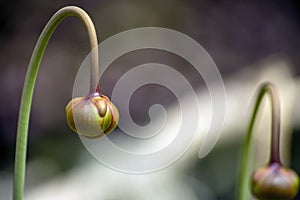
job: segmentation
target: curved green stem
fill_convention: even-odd
[[[56,12],[46,25],[39,38],[34,49],[27,71],[22,94],[19,113],[17,135],[15,158],[13,200],[22,200],[23,198],[25,177],[26,156],[27,150],[27,146],[28,128],[31,105],[34,88],[35,83],[40,63],[49,40],[55,30],[62,20],[69,16],[74,16],[80,19],[84,25],[88,33],[90,45],[92,50],[91,61],[91,72],[90,93],[95,92],[98,84],[98,51],[97,47],[98,43],[95,29],[93,24],[87,13],[81,9],[77,7],[70,6],[63,8]]]
[[[250,167],[250,156],[251,138],[254,126],[255,119],[260,105],[264,96],[268,93],[271,101],[272,122],[271,127],[271,150],[270,161],[271,163],[275,162],[281,164],[280,157],[279,149],[280,143],[280,107],[279,98],[275,88],[273,84],[269,83],[265,83],[261,85],[261,86],[257,95],[257,98],[255,103],[254,110],[251,117],[250,122],[247,133],[242,154],[242,160],[238,183],[238,200],[247,200],[248,194],[249,175]]]

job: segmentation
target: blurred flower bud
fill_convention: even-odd
[[[119,113],[117,109],[114,104],[110,101],[108,97],[96,93],[92,96],[84,97],[79,97],[75,98],[69,102],[65,109],[67,121],[69,126],[72,130],[80,135],[91,139],[100,137],[108,134],[114,130],[118,123],[119,117]]]
[[[255,171],[252,176],[252,194],[259,199],[264,200],[289,200],[293,199],[296,195],[298,191],[299,185],[299,178],[297,174],[293,170],[282,167],[279,163],[273,163],[268,166],[263,167]]]

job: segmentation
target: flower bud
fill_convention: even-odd
[[[119,113],[115,105],[110,101],[108,97],[96,93],[92,96],[82,97],[78,97],[71,100],[65,108],[67,121],[69,126],[72,130],[80,135],[91,139],[100,137],[108,134],[114,130],[117,125],[119,118]]]
[[[297,174],[293,170],[282,167],[279,163],[273,163],[268,166],[259,169],[254,172],[252,176],[252,194],[259,199],[264,200],[289,200],[293,199],[296,195],[298,191],[299,185],[299,178]]]

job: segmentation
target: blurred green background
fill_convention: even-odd
[[[39,34],[48,20],[56,10],[67,5],[78,5],[88,12],[96,26],[100,42],[120,32],[134,28],[151,26],[169,28],[183,33],[193,38],[205,48],[215,62],[225,80],[235,80],[242,70],[261,70],[263,65],[256,64],[269,57],[282,59],[286,62],[291,72],[291,78],[300,77],[300,4],[297,0],[234,1],[217,0],[213,1],[203,0],[168,0],[160,1],[142,0],[136,1],[122,0],[85,0],[73,1],[1,0],[0,5],[0,89],[2,96],[0,103],[0,200],[10,196],[13,165],[17,118],[22,87],[28,62]],[[69,18],[58,27],[48,46],[40,69],[33,101],[29,137],[27,186],[28,190],[81,166],[83,161],[93,159],[84,148],[76,134],[72,133],[67,126],[65,119],[64,107],[71,98],[74,79],[78,68],[89,51],[86,35],[83,27],[77,19]],[[235,139],[216,147],[210,155],[204,159],[191,163],[185,173],[205,183],[212,189],[216,199],[225,200],[234,200],[235,190],[234,182],[237,173],[239,152],[242,136]],[[298,143],[300,136],[299,119],[290,124],[293,133],[291,164],[296,171],[300,172],[300,161],[298,157],[300,150]],[[115,70],[106,74],[104,82],[103,92],[111,95],[112,87],[124,69],[121,63],[116,63]],[[150,104],[154,99],[146,98],[136,105],[133,115],[138,122],[142,123],[148,119],[145,115],[145,104]],[[193,77],[193,71],[188,71],[187,76],[191,78],[191,84],[197,88],[205,87],[198,77]],[[165,105],[175,101],[165,92]],[[44,169],[39,168],[39,162],[43,163]],[[149,92],[154,88],[148,88]]]

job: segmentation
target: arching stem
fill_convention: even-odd
[[[95,29],[93,24],[90,18],[86,12],[81,9],[77,7],[71,6],[63,8],[56,12],[46,25],[39,38],[34,49],[27,71],[22,94],[19,113],[17,135],[15,158],[14,180],[13,197],[14,200],[22,200],[24,191],[25,173],[27,147],[28,127],[33,93],[36,79],[40,63],[49,40],[56,28],[65,18],[70,16],[74,16],[80,19],[84,25],[88,33],[90,46],[92,50],[91,61],[91,72],[90,93],[95,92],[98,84],[98,51],[97,47],[98,43]]]
[[[280,107],[279,98],[275,88],[273,84],[269,83],[265,83],[261,85],[261,86],[258,92],[257,97],[254,108],[254,110],[251,117],[249,126],[247,132],[243,150],[242,155],[242,160],[238,183],[238,200],[247,200],[248,196],[248,192],[249,176],[248,172],[250,171],[250,156],[251,138],[257,113],[263,98],[268,93],[271,101],[271,111],[272,115],[271,126],[271,147],[270,164],[275,162],[281,164],[280,157],[280,148],[279,150],[280,144]]]

